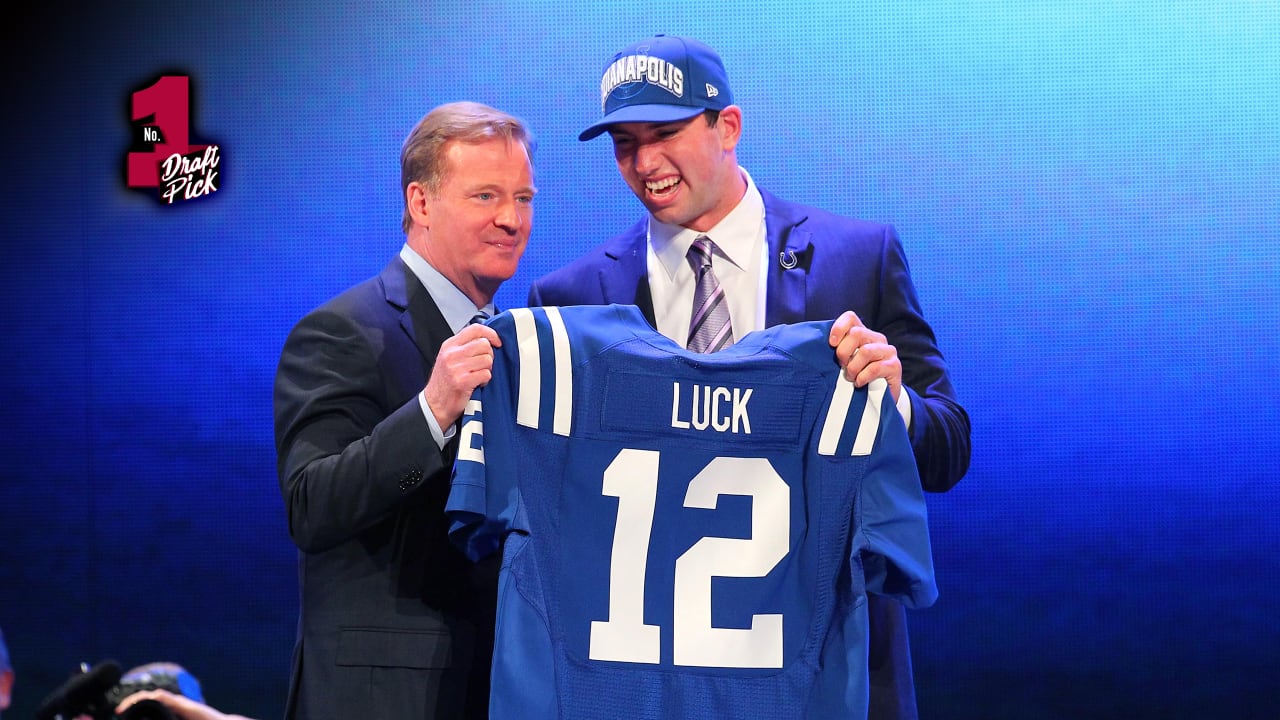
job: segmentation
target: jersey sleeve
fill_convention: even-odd
[[[908,607],[917,608],[931,606],[938,595],[932,558],[925,501],[906,428],[883,381],[875,381],[868,388],[864,419],[875,414],[879,421],[874,443],[868,454],[868,464],[861,484],[857,503],[860,540],[853,547],[861,547],[861,562],[868,591],[899,600]]]
[[[521,479],[531,474],[533,466],[553,462],[562,446],[547,438],[569,436],[573,413],[572,354],[568,332],[558,307],[533,309],[517,308],[500,314],[487,322],[498,334],[503,344],[495,348],[491,381],[475,390],[466,408],[459,429],[460,442],[446,511],[451,521],[449,533],[453,542],[474,560],[498,550],[506,533],[528,531],[528,519],[524,513]],[[597,317],[605,311],[596,308]]]
[[[514,329],[506,318],[500,315],[488,323],[499,333],[503,346],[495,349],[493,374],[490,382],[475,390],[464,411],[459,427],[459,448],[453,471],[452,483],[445,511],[450,520],[449,534],[452,542],[474,561],[499,550],[504,534],[515,528],[520,500],[517,473],[514,468],[517,452],[513,445],[512,433],[503,430],[512,426],[513,403],[511,399],[516,391],[515,380],[519,359]],[[485,428],[492,428],[493,432],[486,436]]]

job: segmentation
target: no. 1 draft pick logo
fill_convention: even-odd
[[[213,144],[192,144],[190,136],[191,104],[189,75],[162,75],[151,85],[132,93],[130,104],[131,118],[134,136],[131,140],[134,151],[128,152],[126,163],[127,187],[136,189],[157,188],[160,199],[166,204],[206,197],[219,189],[220,146]]]

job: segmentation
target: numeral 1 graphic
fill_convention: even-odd
[[[185,76],[162,76],[153,85],[133,93],[131,101],[131,115],[134,122],[154,115],[154,125],[159,128],[162,142],[156,142],[151,152],[129,152],[127,158],[127,185],[132,188],[155,187],[159,186],[159,166],[167,158],[176,153],[184,155],[205,148],[205,145],[189,146],[190,110],[189,78]]]
[[[603,494],[619,498],[614,542],[611,555],[609,621],[592,621],[589,657],[593,659],[658,664],[660,656],[660,627],[643,623],[644,587],[648,551],[656,502],[659,452],[623,448],[604,472]]]
[[[767,459],[717,457],[705,466],[689,484],[683,506],[715,510],[719,495],[740,495],[752,498],[751,538],[703,537],[676,560],[674,581],[673,662],[677,665],[708,667],[781,668],[783,663],[783,615],[752,615],[751,628],[719,628],[711,626],[712,577],[764,577],[787,555],[789,542],[790,490]],[[619,498],[611,558],[608,620],[591,622],[590,659],[658,664],[660,656],[660,627],[644,623],[645,574],[657,498],[659,452],[623,449],[604,472],[603,494]]]

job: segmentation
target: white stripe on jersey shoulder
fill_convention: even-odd
[[[514,308],[509,310],[515,323],[519,362],[519,383],[516,414],[517,424],[535,429],[539,429],[539,419],[542,402],[542,361],[538,338],[538,321],[532,308]],[[558,308],[547,307],[541,309],[545,314],[551,335],[555,385],[553,399],[552,432],[568,437],[571,428],[572,410],[572,359],[567,331]]]
[[[887,381],[882,378],[877,378],[868,385],[867,399],[861,421],[852,451],[852,456],[863,456],[871,453],[878,432],[883,399],[887,386]]]
[[[541,390],[540,357],[535,318],[529,308],[514,308],[509,310],[515,323],[517,346],[519,361],[519,382],[516,417],[517,424],[537,429]]]
[[[854,393],[854,385],[841,371],[838,376],[832,399],[827,411],[820,437],[817,451],[819,455],[833,456],[839,443]],[[878,431],[882,404],[887,382],[882,378],[877,378],[870,383],[867,389],[867,399],[855,438],[851,456],[867,456],[872,450]]]
[[[840,438],[854,391],[854,384],[846,378],[842,369],[838,375],[832,399],[829,405],[820,437],[817,451],[819,455],[830,456],[834,455]]]
[[[567,330],[558,307],[550,306],[545,308],[552,335],[555,373],[555,394],[553,420],[553,433],[567,437],[570,433],[573,413],[572,403],[573,395],[573,362]]]

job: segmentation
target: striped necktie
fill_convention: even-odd
[[[700,353],[715,352],[733,343],[733,336],[729,312],[724,292],[712,268],[712,255],[715,245],[707,236],[703,235],[694,240],[686,256],[696,276],[696,283],[688,339],[686,344],[687,350]]]

